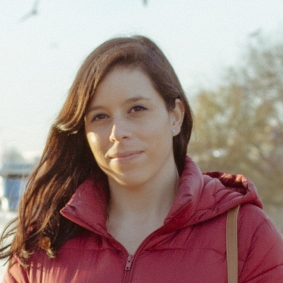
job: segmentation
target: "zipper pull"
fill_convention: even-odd
[[[132,255],[128,255],[127,262],[125,268],[126,271],[130,270],[133,260],[134,256]]]

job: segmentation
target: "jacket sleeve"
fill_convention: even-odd
[[[238,243],[239,249],[239,283],[265,283],[269,282],[276,283],[283,283],[283,240],[281,236],[265,213],[258,207],[251,205],[245,205],[240,209],[239,220],[239,239]]]
[[[4,275],[2,283],[29,283],[29,282],[26,270],[17,260],[18,259],[13,259],[11,265],[6,271]]]

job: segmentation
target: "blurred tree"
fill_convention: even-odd
[[[196,96],[192,104],[195,114],[195,133],[196,141],[190,149],[190,154],[198,163],[203,171],[220,171],[232,173],[242,173],[254,181],[258,188],[261,196],[265,203],[283,204],[283,43],[268,44],[261,36],[254,42],[250,44],[243,58],[243,64],[228,70],[223,85],[215,90],[202,90]]]

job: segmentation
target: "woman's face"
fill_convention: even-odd
[[[121,185],[127,186],[136,185],[142,185],[151,180],[159,174],[166,174],[166,170],[170,169],[174,169],[173,143],[173,136],[179,133],[183,117],[183,109],[181,101],[177,99],[175,109],[171,111],[167,110],[163,99],[155,89],[147,75],[138,68],[116,67],[100,82],[85,116],[85,130],[88,142],[97,163],[107,176]]]

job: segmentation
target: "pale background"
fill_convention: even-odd
[[[282,38],[283,30],[283,0],[148,0],[147,6],[143,5],[143,0],[40,0],[37,9],[38,15],[28,16],[35,2],[34,0],[0,0],[0,157],[8,148],[16,148],[26,156],[42,151],[49,128],[62,104],[77,70],[86,56],[97,46],[111,37],[138,34],[146,35],[156,41],[173,65],[189,98],[201,87],[216,85],[225,67],[237,65],[241,59],[240,55],[248,42],[260,34],[274,38]],[[14,216],[14,213],[0,211],[0,230],[2,231],[5,223]],[[0,265],[0,279],[4,269]]]
[[[30,17],[26,16],[32,9],[35,0],[0,0],[0,153],[13,147],[26,154],[42,151],[49,128],[62,104],[77,70],[86,56],[98,45],[109,38],[122,35],[142,34],[152,38],[163,50],[173,65],[189,98],[201,86],[212,86],[221,78],[221,73],[226,66],[238,64],[242,50],[250,39],[258,33],[281,37],[283,30],[283,0],[148,0],[147,6],[143,4],[143,0],[40,0],[37,8],[38,14]]]

